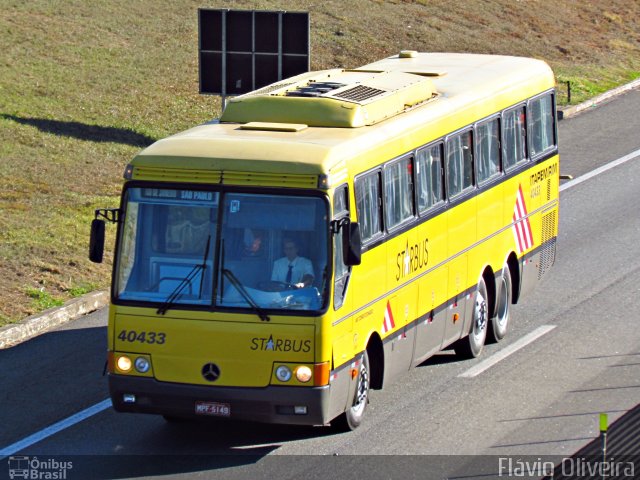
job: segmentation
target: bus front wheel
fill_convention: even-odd
[[[345,412],[338,417],[334,422],[334,426],[341,431],[351,431],[356,429],[361,424],[369,400],[370,378],[370,366],[367,352],[365,349],[358,371],[357,378],[357,382],[352,402]]]
[[[478,357],[481,353],[486,340],[488,321],[488,296],[487,289],[483,276],[478,282],[474,297],[474,301],[472,323],[468,336],[459,340],[454,347],[456,354],[465,358],[473,358]]]

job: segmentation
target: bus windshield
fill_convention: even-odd
[[[116,260],[114,293],[117,300],[127,302],[159,304],[159,314],[181,306],[251,310],[264,319],[264,311],[283,310],[319,311],[327,302],[327,284],[328,207],[326,201],[317,197],[248,193],[229,193],[199,190],[146,188],[135,187],[126,189],[123,203],[124,217]]]
[[[221,224],[220,257],[218,273],[219,277],[216,302],[219,306],[248,308],[253,303],[263,309],[285,309],[320,310],[326,297],[328,216],[326,202],[319,198],[277,195],[228,193],[224,197]]]

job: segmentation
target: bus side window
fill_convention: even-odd
[[[467,131],[450,137],[447,141],[447,161],[446,165],[448,196],[451,198],[463,192],[467,189],[473,186],[473,152],[472,131]]]
[[[384,201],[385,224],[388,230],[413,217],[412,157],[406,157],[402,159],[386,165],[384,171]]]
[[[553,97],[551,93],[544,96],[533,100],[529,103],[529,132],[530,148],[532,157],[537,155],[545,151],[556,144],[555,139]]]
[[[526,160],[527,156],[526,143],[525,106],[521,106],[508,111],[504,115],[503,140],[504,152],[503,150],[504,165],[504,169],[507,170]]]
[[[344,262],[343,253],[343,243],[344,227],[333,237],[334,263],[334,309],[337,310],[342,306],[346,293],[350,269]],[[333,219],[338,220],[349,216],[348,195],[348,189],[347,185],[343,185],[336,190],[334,194],[333,209]]]
[[[417,152],[416,159],[417,192],[418,211],[422,213],[443,200],[442,167],[442,151],[443,147],[442,142],[429,147],[423,148]]]
[[[364,243],[382,234],[381,197],[380,169],[355,179],[356,205],[361,233],[362,242]]]
[[[476,130],[478,150],[478,159],[477,163],[478,169],[478,183],[481,183],[499,174],[500,172],[500,151],[499,136],[500,132],[499,125],[499,120],[497,118],[479,125]]]

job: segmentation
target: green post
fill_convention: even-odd
[[[604,413],[600,413],[600,434],[601,444],[603,459],[603,463],[606,463],[607,438],[608,422],[608,414]]]

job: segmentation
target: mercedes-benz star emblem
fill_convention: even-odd
[[[214,382],[219,378],[220,374],[220,368],[216,364],[212,363],[207,363],[202,368],[201,372],[203,376],[207,381]]]

